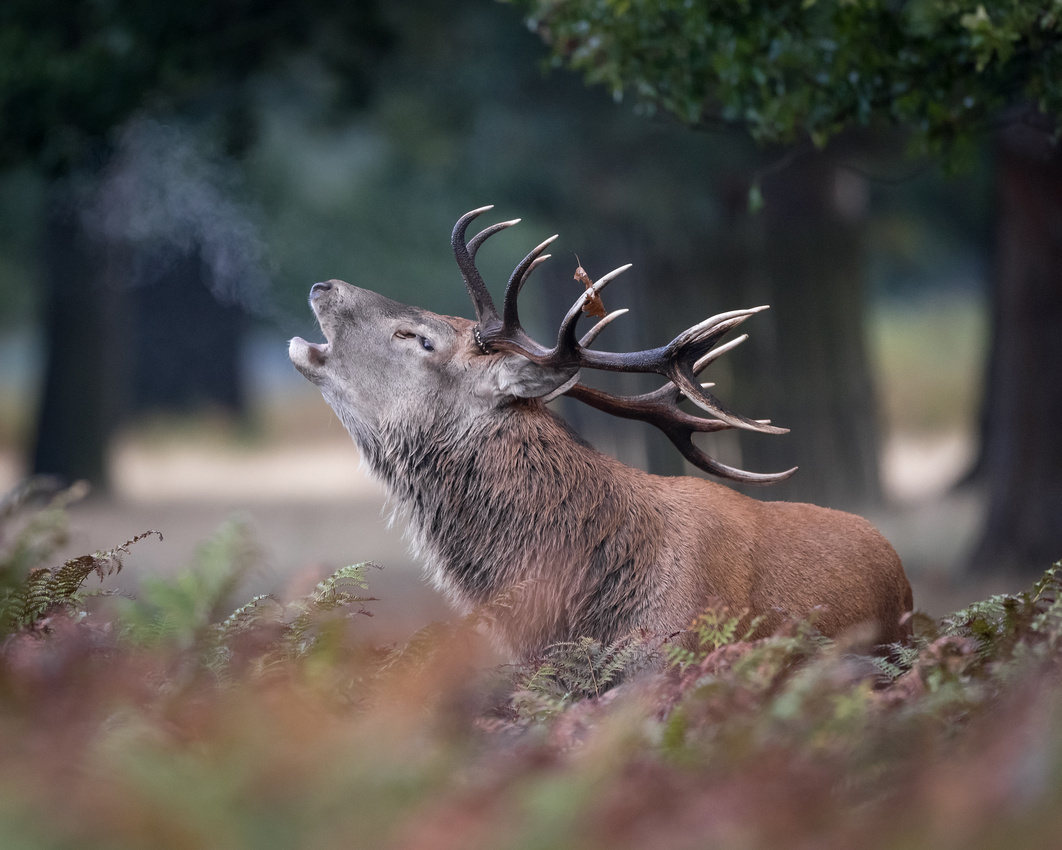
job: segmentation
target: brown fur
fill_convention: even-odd
[[[554,642],[586,635],[607,642],[638,629],[662,635],[681,631],[712,601],[765,618],[762,631],[819,607],[818,626],[829,636],[869,622],[883,644],[905,638],[904,614],[912,608],[911,591],[896,552],[862,517],[805,504],[756,501],[718,484],[690,477],[664,478],[630,468],[588,446],[536,398],[538,382],[560,383],[515,354],[479,354],[472,337],[472,323],[406,306],[338,281],[311,298],[330,345],[317,347],[297,338],[291,344],[291,359],[321,390],[356,440],[370,469],[384,482],[397,509],[406,515],[414,544],[436,583],[462,611],[512,593],[512,610],[500,620],[498,639],[516,657],[526,657]]]

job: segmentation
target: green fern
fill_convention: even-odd
[[[276,598],[271,594],[262,594],[256,596],[236,609],[224,620],[214,627],[216,637],[219,643],[226,644],[230,643],[239,636],[255,629],[270,621],[270,611],[275,614],[276,610],[282,608]]]
[[[340,611],[346,614],[372,615],[364,606],[376,599],[353,592],[348,588],[368,589],[366,574],[369,567],[380,568],[369,561],[341,568],[317,584],[309,595],[290,604],[287,613],[294,615],[284,628],[281,640],[289,656],[295,658],[303,656],[320,647],[324,631],[322,627],[330,613]]]
[[[84,583],[94,573],[101,579],[121,571],[123,557],[129,553],[131,546],[149,536],[163,537],[159,531],[151,530],[137,535],[109,550],[76,557],[68,560],[58,568],[52,569],[42,567],[31,569],[22,581],[0,590],[0,632],[46,628],[47,617],[63,609],[69,612],[80,610],[87,595],[81,591]]]
[[[517,667],[516,687],[509,704],[520,719],[539,721],[563,712],[568,706],[579,700],[598,697],[622,681],[653,664],[659,657],[659,640],[645,634],[639,633],[626,636],[606,645],[589,637],[550,645],[535,661]]]
[[[911,644],[895,643],[885,646],[883,655],[868,656],[868,661],[885,682],[893,682],[912,669],[919,659],[921,651],[926,645],[926,640],[916,637]]]
[[[688,642],[685,646],[674,642],[669,643],[666,649],[666,656],[669,664],[680,669],[699,663],[712,652],[726,645],[749,640],[763,621],[763,616],[754,617],[742,630],[742,624],[746,622],[749,612],[744,610],[735,615],[731,615],[728,608],[708,608],[695,619],[683,636]]]
[[[1030,604],[1034,607],[1036,612],[1030,623],[1030,630],[1051,640],[1052,647],[1056,646],[1062,630],[1062,561],[1059,561],[1046,571],[1044,575],[1034,586],[1030,594]]]
[[[205,666],[221,680],[227,680],[233,663],[236,657],[236,646],[242,638],[260,634],[264,630],[279,622],[282,615],[283,607],[271,594],[262,594],[254,597],[246,603],[240,606],[221,622],[211,628],[205,641],[207,648],[204,654]]]
[[[1042,646],[1046,651],[1057,647],[1062,638],[1062,561],[1047,570],[1030,590],[1017,594],[1000,594],[974,603],[941,620],[941,632],[946,635],[971,638],[976,641],[981,658],[986,662],[1010,659],[1021,646],[1024,654],[1033,646]]]

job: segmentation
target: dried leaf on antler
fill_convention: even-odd
[[[602,318],[606,316],[607,311],[599,294],[593,291],[587,298],[583,306],[582,310],[584,314],[591,317]],[[578,264],[574,274],[574,279],[582,283],[588,291],[591,289],[594,283],[582,266],[576,254],[577,264]]]

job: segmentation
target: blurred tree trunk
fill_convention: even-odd
[[[103,487],[107,482],[106,447],[117,418],[116,405],[117,382],[113,343],[120,338],[116,324],[115,293],[108,280],[106,250],[82,228],[79,202],[68,181],[60,181],[52,189],[44,235],[44,277],[45,293],[42,322],[46,348],[46,359],[32,464],[33,472],[59,475],[69,481],[84,479]]]
[[[751,318],[742,330],[750,333],[750,341],[731,356],[735,371],[734,405],[743,415],[767,419],[792,431],[783,437],[739,432],[741,463],[746,470],[771,473],[798,466],[800,470],[789,481],[768,487],[745,488],[760,498],[804,501],[856,510],[880,503],[878,416],[864,337],[865,318],[861,230],[867,192],[860,177],[838,169],[828,154],[802,158],[764,184],[765,208],[760,214],[735,213],[726,267],[732,276],[733,308],[770,304],[771,310]],[[744,208],[743,199],[735,198],[735,209]]]
[[[156,411],[183,413],[212,409],[236,415],[246,413],[246,399],[240,368],[240,348],[247,317],[238,306],[220,304],[209,289],[210,270],[206,265],[199,249],[194,245],[189,248],[167,249],[141,257],[141,265],[165,265],[166,270],[150,283],[138,282],[130,289],[129,298],[136,319],[131,330],[132,347],[136,355],[131,367],[130,407],[133,414]]]
[[[997,236],[992,339],[983,423],[983,446],[977,479],[987,488],[989,503],[983,534],[970,563],[973,573],[1041,571],[1062,557],[1062,154],[1044,135],[1026,127],[1012,127],[1001,135],[997,151]]]
[[[45,230],[45,294],[43,322],[46,358],[32,462],[33,472],[57,475],[68,481],[86,479],[100,491],[108,488],[107,450],[117,428],[135,414],[150,411],[187,412],[214,408],[239,415],[246,410],[239,356],[246,316],[238,307],[219,304],[207,287],[208,274],[197,248],[158,247],[132,261],[131,248],[119,241],[108,241],[84,227],[83,206],[64,180],[55,187]],[[134,268],[157,270],[161,266],[168,270],[149,283],[135,279]]]

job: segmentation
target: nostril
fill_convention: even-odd
[[[311,287],[310,294],[310,299],[311,301],[318,297],[322,296],[333,288],[333,284],[330,280],[325,282],[317,282]]]

